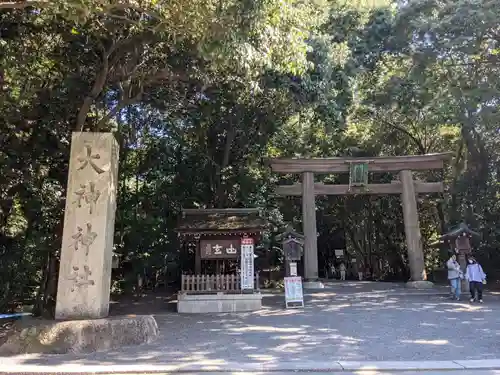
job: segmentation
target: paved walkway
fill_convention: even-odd
[[[486,294],[484,306],[447,300],[447,288],[440,288],[436,291],[424,291],[408,290],[397,284],[357,282],[328,284],[327,289],[306,293],[305,309],[287,310],[283,309],[283,295],[270,295],[265,298],[265,308],[259,312],[231,314],[181,315],[172,312],[156,315],[162,337],[153,344],[127,348],[117,351],[79,356],[22,356],[0,359],[0,372],[11,365],[48,366],[77,370],[78,366],[115,365],[121,371],[127,366],[132,371],[136,365],[142,370],[156,368],[163,371],[182,370],[229,370],[236,369],[253,371],[266,370],[302,370],[307,368],[319,370],[352,371],[369,367],[390,370],[403,366],[408,370],[432,369],[436,370],[473,368],[500,369],[499,339],[500,335],[500,296]],[[472,362],[461,362],[457,360],[475,360]],[[93,372],[89,366],[86,371]]]
[[[226,374],[231,373],[246,374],[290,374],[300,372],[319,374],[329,373],[342,375],[353,374],[377,375],[388,374],[451,374],[484,374],[493,374],[500,375],[500,361],[482,363],[465,361],[461,362],[446,361],[438,362],[372,362],[368,363],[346,362],[311,362],[299,363],[287,362],[276,364],[223,363],[210,365],[186,364],[184,366],[141,364],[141,360],[136,362],[139,364],[118,365],[112,364],[94,365],[71,363],[50,366],[46,365],[30,365],[4,366],[0,367],[0,374],[48,374],[52,375],[69,373],[82,375],[95,374],[108,375],[113,374],[128,375],[151,374]]]

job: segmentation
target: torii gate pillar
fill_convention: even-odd
[[[303,175],[302,187],[303,223],[303,232],[305,237],[304,248],[304,274],[305,282],[311,284],[310,286],[318,287],[322,287],[322,285],[311,285],[318,281],[318,262],[317,239],[316,214],[316,210],[314,186],[314,174],[311,172],[305,172]]]
[[[427,279],[425,271],[424,255],[423,253],[416,198],[414,182],[412,175],[412,171],[408,170],[404,170],[400,172],[400,179],[402,186],[402,195],[401,193],[407,249],[411,279],[412,282],[420,281],[424,281]]]

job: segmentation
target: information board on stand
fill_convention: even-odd
[[[243,238],[241,241],[241,290],[250,290],[254,289],[254,242],[253,238]]]
[[[286,308],[299,308],[304,307],[304,305],[302,279],[300,276],[296,276],[292,277],[284,277],[285,293],[285,302]]]

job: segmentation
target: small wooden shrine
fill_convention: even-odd
[[[480,238],[480,234],[470,229],[467,224],[461,223],[458,227],[442,235],[439,239],[440,243],[447,244],[452,249],[456,249],[459,253],[468,254],[471,252],[471,247],[470,240],[473,238]]]
[[[285,260],[285,274],[288,278],[288,276],[297,276],[297,263],[300,262],[303,255],[304,239],[304,235],[295,231],[291,225],[289,225],[284,232],[276,236],[275,240],[281,242],[284,256]]]
[[[259,213],[259,209],[183,209],[181,221],[176,229],[181,240],[182,267],[181,286],[178,301],[178,312],[213,312],[246,311],[260,309],[261,303],[258,274],[254,269],[255,245],[259,242],[262,232],[267,229],[268,223]]]
[[[467,224],[461,223],[458,227],[440,236],[438,242],[431,244],[431,246],[437,246],[448,247],[449,252],[452,252],[457,254],[458,261],[463,270],[466,268],[466,256],[472,252],[471,240],[474,238],[480,238],[480,234],[470,229]],[[468,282],[463,282],[463,290],[468,292]]]

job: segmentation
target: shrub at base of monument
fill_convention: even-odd
[[[125,316],[91,320],[59,321],[53,321],[30,319],[16,323],[14,331],[0,348],[0,356],[34,353],[56,354],[75,353],[87,353],[118,348],[129,345],[136,345],[153,342],[159,334],[158,326],[153,316],[149,315]]]

